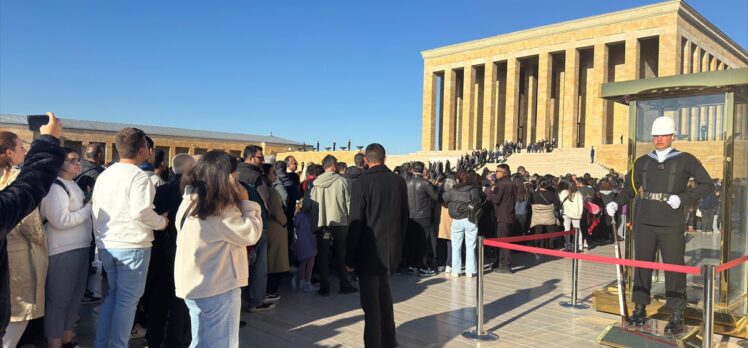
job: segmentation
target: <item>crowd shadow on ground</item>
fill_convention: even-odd
[[[329,297],[322,297],[314,293],[303,293],[286,286],[280,288],[282,298],[275,310],[256,314],[243,313],[242,319],[247,321],[249,327],[239,334],[241,338],[247,337],[252,346],[253,337],[261,340],[262,333],[254,329],[284,330],[287,334],[282,338],[288,346],[321,347],[336,347],[327,340],[340,335],[345,328],[365,320],[360,305],[360,295],[356,293],[343,295],[333,291]],[[432,286],[445,282],[445,278],[438,276],[426,278],[420,278],[416,276],[394,275],[389,278],[396,312],[399,303],[409,300],[421,294]],[[363,334],[352,333],[356,340],[363,343]],[[337,279],[333,278],[330,282],[333,286],[337,284]]]
[[[397,327],[398,337],[402,346],[417,346],[442,347],[460,335],[464,329],[475,329],[476,307],[464,307],[419,318],[403,323]],[[535,299],[543,297],[556,290],[560,279],[550,279],[535,287],[519,290],[484,305],[484,317],[486,321],[512,311]],[[489,331],[496,331],[521,319],[530,313],[548,304],[558,300],[564,296],[559,294],[547,299],[508,318],[499,324],[485,328]],[[464,327],[455,326],[455,322],[464,322]],[[428,332],[430,335],[416,335],[420,332]]]

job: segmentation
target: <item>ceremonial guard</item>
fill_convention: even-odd
[[[655,150],[636,159],[626,176],[624,186],[618,198],[606,206],[607,213],[612,217],[620,206],[636,197],[636,204],[633,230],[635,260],[654,261],[659,248],[663,263],[684,265],[685,242],[684,227],[684,207],[697,201],[714,189],[712,180],[700,161],[692,155],[672,148],[676,133],[675,124],[671,117],[659,117],[653,122],[651,134]],[[682,273],[665,272],[667,306],[672,313],[665,328],[665,333],[674,334],[682,332],[684,328],[683,311],[686,307],[686,275]],[[629,325],[642,326],[647,321],[646,305],[650,303],[652,269],[634,268],[634,283],[632,299],[635,304],[635,310],[629,321]],[[686,190],[690,178],[694,179],[697,185],[694,190]]]

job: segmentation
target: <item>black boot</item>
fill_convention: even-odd
[[[665,327],[664,332],[667,334],[678,334],[684,332],[684,322],[683,315],[682,311],[674,311],[670,317]]]
[[[629,318],[628,324],[632,326],[643,326],[647,320],[646,306],[644,305],[637,304],[636,303],[635,308],[633,315]]]

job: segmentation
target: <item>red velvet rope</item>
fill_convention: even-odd
[[[606,264],[614,264],[633,267],[654,269],[678,273],[697,274],[701,274],[701,268],[697,266],[687,266],[681,265],[665,264],[654,262],[623,259],[586,254],[560,251],[542,248],[527,246],[504,242],[504,238],[492,238],[490,239],[484,239],[484,245],[539,254],[547,255],[565,258],[571,258]],[[536,237],[550,235],[556,233],[551,233],[544,235],[533,236]]]
[[[543,234],[522,236],[511,237],[495,238],[490,239],[493,240],[510,243],[525,241],[537,240],[544,239],[554,238],[567,235],[573,235],[575,231],[563,231],[559,232],[556,232]]]
[[[727,270],[736,266],[742,263],[744,263],[748,261],[748,255],[746,255],[728,262],[723,264],[721,264],[715,267],[715,272],[718,273]]]

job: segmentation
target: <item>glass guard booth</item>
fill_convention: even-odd
[[[687,265],[720,264],[748,254],[748,68],[701,73],[604,84],[602,88],[602,98],[629,106],[628,163],[654,149],[650,133],[653,120],[662,115],[674,118],[678,134],[673,148],[694,154],[702,162],[715,182],[717,205],[713,211],[709,209],[710,203],[685,207],[687,216],[684,226],[687,241],[685,259]],[[715,301],[715,332],[748,339],[748,269],[744,264],[717,275]],[[689,305],[685,315],[691,325],[702,321],[703,280],[701,275],[687,275]],[[597,310],[618,314],[618,303],[615,282],[594,293],[593,302]],[[665,302],[664,272],[654,271],[653,276],[652,294],[654,298],[650,310],[663,306]],[[628,268],[627,294],[630,298],[633,279],[632,270]],[[633,243],[626,241],[625,258],[633,258]],[[635,215],[636,205],[629,203],[629,223]],[[656,317],[666,319],[668,314],[662,310]],[[636,238],[628,224],[627,235]],[[634,306],[629,299],[630,312]]]

